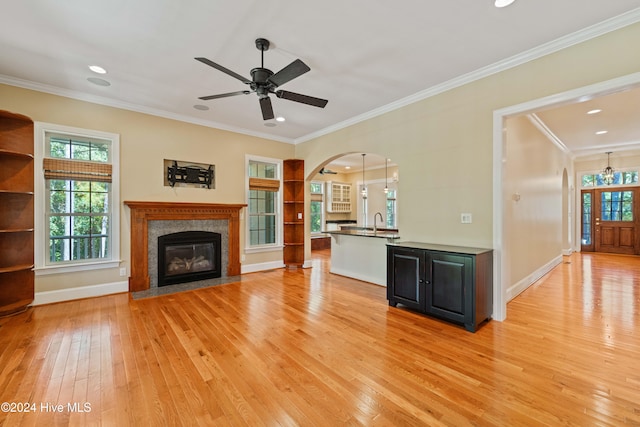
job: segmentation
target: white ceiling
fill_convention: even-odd
[[[288,142],[299,142],[415,100],[431,89],[492,70],[528,59],[537,52],[546,52],[640,20],[640,0],[591,1],[577,0],[518,0],[512,5],[499,10],[488,0],[372,2],[368,0],[327,0],[312,3],[292,0],[192,0],[185,2],[166,0],[19,0],[1,0],[2,20],[0,27],[0,82],[133,110]],[[204,101],[197,97],[247,89],[242,82],[193,59],[203,56],[249,78],[251,69],[260,65],[260,53],[254,45],[257,37],[269,38],[272,47],[265,54],[265,67],[275,72],[300,57],[312,70],[280,88],[330,100],[324,109],[272,97],[275,114],[286,118],[286,123],[263,122],[256,94]],[[571,149],[584,149],[585,144],[601,145],[602,138],[595,140],[578,119],[584,106],[542,112],[539,116]],[[610,131],[608,143],[623,144],[640,139],[636,133],[622,129],[617,140]],[[624,113],[638,117],[638,110],[608,109],[599,119],[613,116],[621,127]],[[92,73],[87,66],[94,64],[107,68],[108,74],[101,76]],[[88,82],[89,77],[103,78],[112,85],[105,87]],[[639,108],[636,94],[623,102]],[[208,105],[209,111],[195,110],[194,105]]]

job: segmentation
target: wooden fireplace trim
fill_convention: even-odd
[[[154,202],[134,201],[127,201],[123,203],[130,208],[131,214],[131,274],[129,278],[129,292],[147,290],[150,286],[150,279],[148,273],[148,222],[159,220],[228,220],[228,237],[229,243],[227,276],[234,276],[239,275],[241,270],[240,257],[240,211],[247,204],[219,204],[197,203]]]

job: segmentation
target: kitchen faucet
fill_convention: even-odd
[[[379,212],[377,212],[374,216],[374,223],[373,228],[374,234],[377,233],[377,225],[376,220],[379,214],[382,225],[384,222],[384,220],[382,214]]]

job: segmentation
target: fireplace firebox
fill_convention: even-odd
[[[158,287],[163,286],[221,277],[221,234],[207,231],[186,231],[164,235],[158,237]]]

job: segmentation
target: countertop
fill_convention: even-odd
[[[394,242],[392,243],[388,243],[387,246],[401,247],[413,249],[424,249],[434,251],[475,255],[493,251],[493,249],[481,248],[465,247],[449,245],[435,244],[419,242]]]
[[[401,238],[397,231],[387,231],[383,229],[381,230],[374,231],[370,229],[342,229],[344,230],[325,231],[326,234],[345,235],[365,237],[377,238],[396,239]]]

